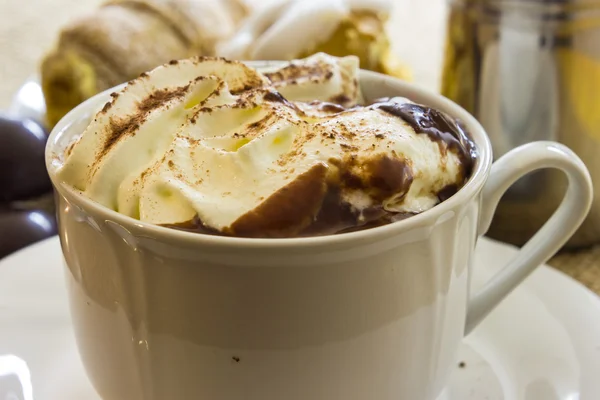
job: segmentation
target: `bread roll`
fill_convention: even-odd
[[[197,55],[214,55],[216,43],[232,35],[240,21],[246,16],[249,10],[241,0],[110,0],[93,13],[76,20],[62,30],[55,49],[46,56],[41,65],[41,81],[47,109],[47,123],[51,127],[76,105],[95,94],[136,77],[141,73],[174,59],[182,59]]]

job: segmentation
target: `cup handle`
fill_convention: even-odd
[[[555,168],[564,172],[568,179],[568,189],[559,207],[543,226],[520,250],[513,260],[485,284],[483,288],[470,299],[468,306],[465,330],[465,334],[470,333],[473,328],[478,325],[499,302],[517,286],[538,266],[544,263],[562,247],[584,220],[590,209],[593,195],[591,179],[586,167],[579,157],[565,146],[554,142],[542,141],[527,144],[514,149],[506,154],[493,164],[488,180],[483,189],[481,203],[482,205],[478,228],[479,235],[486,233],[490,226],[494,212],[502,196],[511,185],[524,175],[535,170],[546,168]]]

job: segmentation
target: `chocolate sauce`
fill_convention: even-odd
[[[455,194],[459,189],[459,187],[455,184],[450,184],[441,189],[438,193],[438,198],[440,202],[442,202],[446,200]]]
[[[372,198],[381,200],[395,194],[406,194],[414,177],[405,163],[383,156],[364,166],[365,173],[360,175],[350,172],[354,166],[351,158],[342,162],[332,163],[340,171],[336,174],[332,174],[329,168],[323,164],[318,164],[266,199],[254,210],[241,217],[223,232],[205,226],[198,217],[182,224],[164,225],[167,227],[204,234],[241,237],[252,237],[273,238],[318,236],[349,232],[381,226],[407,218],[414,214],[388,212],[379,205],[367,208],[360,212],[342,199],[342,191],[352,189],[367,191]]]
[[[197,215],[192,219],[192,220],[180,223],[174,224],[162,224],[161,226],[174,229],[195,233],[205,234],[209,235],[218,236],[228,236],[223,233],[215,229],[205,225]]]
[[[232,236],[253,237],[289,237],[298,236],[302,230],[311,225],[315,215],[323,208],[322,204],[328,189],[327,181],[328,167],[324,164],[317,164],[309,170],[301,174],[295,179],[268,197],[256,208],[237,219],[227,230]]]
[[[279,92],[269,91],[264,95],[264,99],[265,101],[276,102],[287,104],[288,100],[283,97]]]
[[[352,208],[351,205],[341,200],[339,187],[333,186],[326,193],[321,204],[321,208],[309,224],[291,234],[286,235],[283,231],[269,231],[265,235],[255,230],[246,232],[236,232],[232,231],[222,232],[204,225],[197,216],[190,221],[177,224],[164,224],[165,227],[196,233],[218,236],[243,237],[264,237],[268,238],[285,237],[306,237],[332,235],[357,231],[385,225],[405,219],[416,214],[403,212],[399,213],[388,212],[379,207],[368,208],[360,212]]]
[[[351,205],[341,200],[341,193],[339,185],[332,185],[329,188],[321,204],[321,207],[311,224],[301,231],[298,236],[302,237],[313,236],[318,236],[338,233],[357,225],[362,225],[358,221],[360,216],[359,212],[351,207]]]
[[[412,103],[405,103],[401,104],[390,102],[374,103],[375,107],[400,118],[409,124],[417,134],[427,134],[431,140],[439,143],[444,142],[450,150],[455,152],[461,162],[465,179],[471,175],[476,155],[475,146],[459,123],[440,111],[432,108]]]
[[[264,95],[263,99],[266,101],[280,103],[284,104],[289,107],[295,109],[296,111],[300,111],[298,107],[293,103],[289,101],[283,96],[278,92],[274,91],[269,91]]]

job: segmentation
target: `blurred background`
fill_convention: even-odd
[[[51,1],[41,0],[29,0],[25,2],[14,0],[1,0],[0,5],[0,85],[0,109],[8,108],[17,89],[30,77],[39,73],[40,61],[43,55],[55,46],[61,27],[83,15],[94,12],[103,0],[55,0]],[[439,88],[440,71],[447,5],[445,0],[392,0],[395,4],[391,20],[387,27],[390,32],[390,37],[394,52],[403,60],[415,60],[419,66],[414,72],[415,80],[433,89]],[[264,4],[272,1],[251,0],[247,2],[252,5]],[[415,14],[421,17],[415,19]]]

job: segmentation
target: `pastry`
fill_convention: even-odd
[[[196,55],[214,55],[217,42],[232,35],[240,22],[250,10],[242,0],[113,0],[104,4],[92,14],[76,20],[61,31],[56,48],[46,56],[41,65],[41,81],[47,109],[47,124],[52,126],[76,105],[95,94],[136,77],[141,73],[173,59],[181,59]]]
[[[362,68],[384,73],[404,79],[410,79],[410,70],[397,59],[391,52],[389,39],[385,30],[385,25],[391,14],[394,0],[280,0],[257,10],[245,21],[235,35],[221,43],[217,48],[218,55],[234,59],[251,60],[288,60],[305,57],[318,52],[323,52],[336,56],[355,55],[359,57]]]

